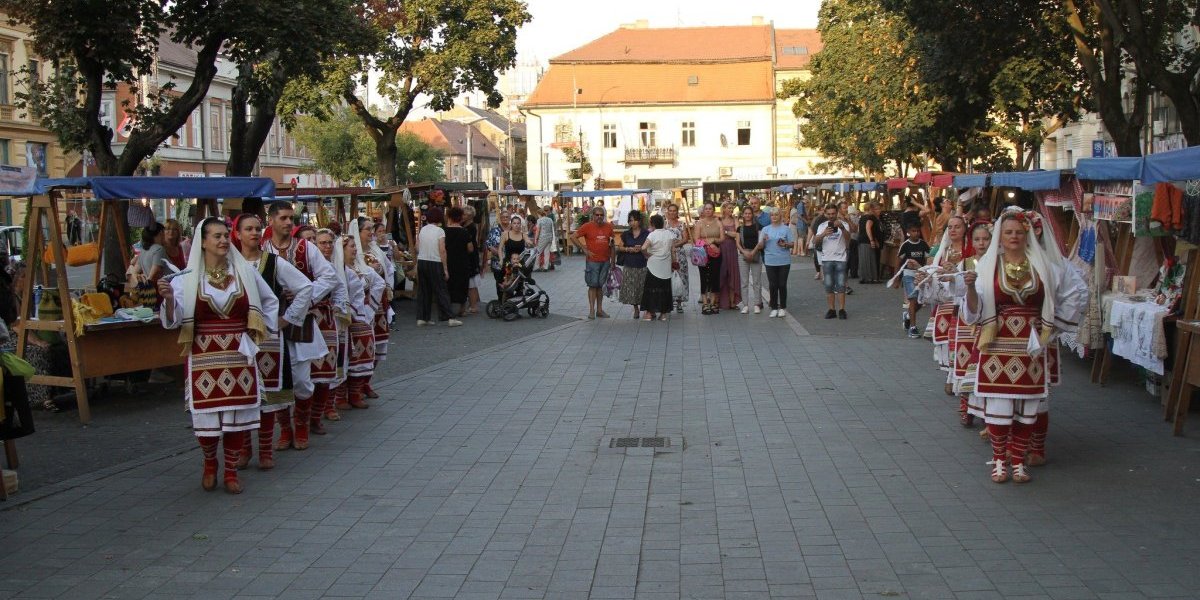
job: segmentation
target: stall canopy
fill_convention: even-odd
[[[1149,185],[1164,182],[1200,179],[1200,145],[1177,150],[1153,154],[1144,157],[1141,179],[1142,183]]]
[[[955,184],[955,175],[951,174],[940,174],[932,177],[931,183],[933,187],[944,188],[953,187]]]
[[[886,181],[886,188],[889,190],[894,190],[907,189],[910,184],[909,180],[906,178],[891,178]]]
[[[648,194],[653,190],[648,189],[626,189],[604,190],[582,191],[564,191],[559,194],[565,198],[585,198],[598,197],[627,196],[637,194]]]
[[[930,184],[934,176],[932,172],[924,171],[915,174],[912,180],[912,183],[918,185],[923,185]]]
[[[1143,159],[1139,157],[1115,157],[1111,158],[1084,158],[1077,161],[1075,172],[1076,177],[1081,180],[1102,181],[1129,181],[1141,179],[1143,167]]]
[[[854,184],[855,191],[863,192],[880,191],[884,189],[884,184],[880,182],[863,182]]]
[[[241,198],[254,197],[269,198],[275,196],[275,185],[273,179],[258,177],[219,177],[201,178],[179,177],[96,176],[98,177],[38,180],[39,194],[51,189],[63,187],[90,188],[97,199],[110,200],[148,198]]]
[[[773,187],[773,191],[780,193],[793,193],[795,189],[795,185],[781,185],[774,188]]]
[[[988,183],[988,174],[968,174],[966,175],[956,175],[954,178],[954,187],[959,188],[979,188],[986,187]]]
[[[1061,171],[1054,170],[1050,171],[1039,171],[996,173],[991,174],[991,182],[994,187],[1006,187],[1017,188],[1028,191],[1057,190],[1060,186]]]

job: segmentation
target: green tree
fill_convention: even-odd
[[[402,131],[396,136],[398,177],[405,182],[436,182],[445,180],[444,152],[434,147],[412,132]]]
[[[362,127],[358,118],[345,106],[330,111],[326,119],[308,115],[299,117],[293,131],[298,144],[313,156],[313,170],[326,173],[341,183],[360,184],[376,176],[373,143]]]
[[[435,110],[447,110],[461,93],[477,89],[487,95],[489,107],[496,107],[502,99],[496,89],[499,71],[515,64],[517,30],[530,19],[525,2],[518,0],[359,0],[361,14],[374,31],[379,42],[374,48],[340,64],[341,80],[336,92],[362,121],[375,144],[380,186],[397,184],[397,132],[420,96],[427,97],[429,106]],[[376,92],[392,106],[388,115],[380,116],[371,111],[364,95],[368,71],[379,74]]]
[[[903,19],[883,9],[878,0],[826,0],[820,10],[818,27],[825,47],[812,60],[811,79],[785,81],[780,93],[781,98],[798,97],[793,109],[801,121],[800,132],[806,143],[829,158],[826,168],[844,167],[882,174],[890,163],[900,172],[905,165],[921,162],[923,154],[929,150],[940,101],[921,86],[918,72],[905,44],[910,31]]]
[[[232,117],[230,125],[230,153],[225,174],[232,176],[248,176],[252,174],[262,147],[270,132],[289,81],[302,79],[309,83],[324,81],[327,67],[333,59],[359,50],[370,33],[354,10],[356,0],[286,0],[287,19],[274,18],[272,13],[281,10],[280,2],[252,2],[250,9],[254,11],[253,26],[237,34],[237,43],[228,47],[231,57],[238,65],[238,75],[232,94]],[[300,107],[284,103],[284,125],[293,126]]]

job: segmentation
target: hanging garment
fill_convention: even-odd
[[[1160,223],[1163,229],[1172,232],[1183,229],[1184,223],[1182,206],[1183,192],[1172,184],[1164,182],[1156,184],[1150,218],[1151,221]]]

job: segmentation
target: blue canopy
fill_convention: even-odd
[[[1142,178],[1143,164],[1143,157],[1113,157],[1111,158],[1084,158],[1078,160],[1075,170],[1075,174],[1079,180],[1104,181],[1127,181],[1138,180]]]
[[[774,191],[781,193],[793,193],[796,186],[790,185],[781,185],[774,188]]]
[[[834,184],[833,191],[837,193],[845,193],[853,191],[855,183],[846,182]]]
[[[1055,190],[1059,189],[1061,172],[1057,170],[1051,171],[1037,171],[998,173],[991,174],[991,184],[995,187],[1006,187],[1019,188],[1026,191]]]
[[[1144,157],[1143,161],[1142,183],[1149,185],[1164,182],[1200,179],[1200,145],[1177,150],[1153,154]]]
[[[600,197],[625,196],[650,193],[653,190],[648,189],[626,189],[604,190],[582,191],[564,191],[559,194],[565,198],[583,198]]]
[[[988,174],[967,174],[963,175],[954,175],[954,188],[979,188],[986,187],[988,183]]]
[[[202,178],[182,177],[96,176],[87,178],[43,179],[38,181],[39,194],[57,187],[91,187],[95,198],[107,200],[150,198],[233,198],[258,197],[268,198],[275,196],[275,183],[270,178],[256,177],[206,177]]]
[[[881,182],[862,182],[853,185],[856,191],[862,192],[879,191],[883,189],[885,184]]]

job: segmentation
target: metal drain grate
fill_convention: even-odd
[[[615,437],[610,439],[609,448],[657,448],[659,449],[671,447],[671,439],[668,437]]]

